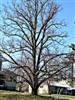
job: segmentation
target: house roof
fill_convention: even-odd
[[[51,86],[64,87],[69,88],[70,86],[65,82],[67,81],[61,80],[63,81],[55,82],[54,81],[50,83]]]
[[[70,87],[66,89],[71,90],[75,90],[75,86],[74,88]]]
[[[16,78],[15,73],[11,71],[6,69],[7,70],[0,71],[0,75],[2,75],[6,78],[4,79],[10,79],[10,77],[14,78],[15,79]]]

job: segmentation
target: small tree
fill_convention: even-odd
[[[0,51],[6,55],[7,55],[6,57],[7,61],[13,64],[15,69],[21,69],[22,71],[22,73],[21,74],[17,73],[15,74],[22,77],[24,79],[22,80],[26,82],[31,86],[32,90],[32,94],[37,96],[37,92],[40,85],[47,80],[51,78],[58,72],[64,68],[63,66],[61,67],[59,66],[58,68],[58,64],[53,64],[54,60],[58,59],[58,57],[60,58],[63,54],[63,53],[61,54],[56,52],[56,47],[58,47],[58,44],[62,45],[62,41],[65,36],[64,33],[59,32],[58,29],[62,27],[64,25],[60,22],[56,22],[55,19],[55,17],[57,13],[59,10],[59,6],[52,0],[18,0],[20,1],[16,1],[12,2],[12,7],[11,5],[10,9],[7,7],[5,7],[5,11],[4,16],[2,16],[3,19],[0,26],[0,31],[5,34],[5,39],[1,41],[1,47]],[[61,60],[60,61],[61,63]]]

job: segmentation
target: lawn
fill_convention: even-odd
[[[28,95],[30,94],[16,92],[4,91],[0,91],[0,100],[71,100],[75,100],[75,96],[59,95],[54,95],[56,94],[51,95],[43,94],[45,95],[34,96]],[[56,98],[57,98],[57,99],[53,99]],[[58,98],[59,98],[60,99],[58,99]]]

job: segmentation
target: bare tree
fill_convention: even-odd
[[[1,42],[0,46],[0,51],[6,55],[6,57],[7,61],[13,64],[15,69],[22,69],[22,73],[21,74],[17,73],[16,75],[20,76],[24,79],[22,80],[26,82],[31,86],[32,90],[32,94],[35,95],[37,95],[38,89],[41,84],[47,80],[51,78],[58,72],[64,68],[63,66],[61,67],[57,65],[59,64],[51,63],[55,60],[59,58],[65,54],[61,53],[57,53],[56,51],[56,47],[57,49],[60,44],[62,47],[63,43],[62,42],[65,35],[63,32],[59,31],[59,27],[60,29],[63,25],[64,26],[62,22],[56,22],[55,17],[58,12],[59,12],[60,8],[54,1],[55,0],[22,0],[12,2],[12,6],[10,8],[6,7],[5,6],[4,12],[2,18],[3,18],[1,23],[0,26],[0,30],[3,34],[4,32],[5,37]],[[60,61],[61,63],[61,60]],[[58,67],[55,67],[56,66]]]

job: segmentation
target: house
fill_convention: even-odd
[[[42,84],[41,84],[38,90],[38,94],[41,94],[48,93],[48,84],[44,83]],[[28,91],[31,95],[32,91],[32,89],[29,84],[29,91]]]
[[[45,83],[41,84],[41,85],[38,90],[38,92],[39,94],[48,93],[48,84],[43,84]]]
[[[65,80],[60,80],[62,81],[56,82],[54,81],[49,84],[49,93],[60,94],[67,94],[67,89],[70,88],[71,88],[67,83]]]
[[[28,94],[29,90],[29,85],[25,82],[20,82],[16,84],[16,90],[20,92],[27,92]]]
[[[67,89],[67,94],[70,95],[74,95],[75,97],[75,88],[71,88],[73,87]]]
[[[0,72],[0,89],[5,89],[12,90],[16,90],[16,83],[14,75],[14,73],[11,73],[10,75],[9,71],[5,70],[1,71]],[[14,77],[14,78],[13,79],[13,77]]]
[[[12,90],[16,90],[16,80],[15,82],[16,79],[15,74],[9,70],[5,69],[6,70],[2,70],[2,62],[5,61],[5,60],[1,54],[0,55],[0,89],[5,89]]]

